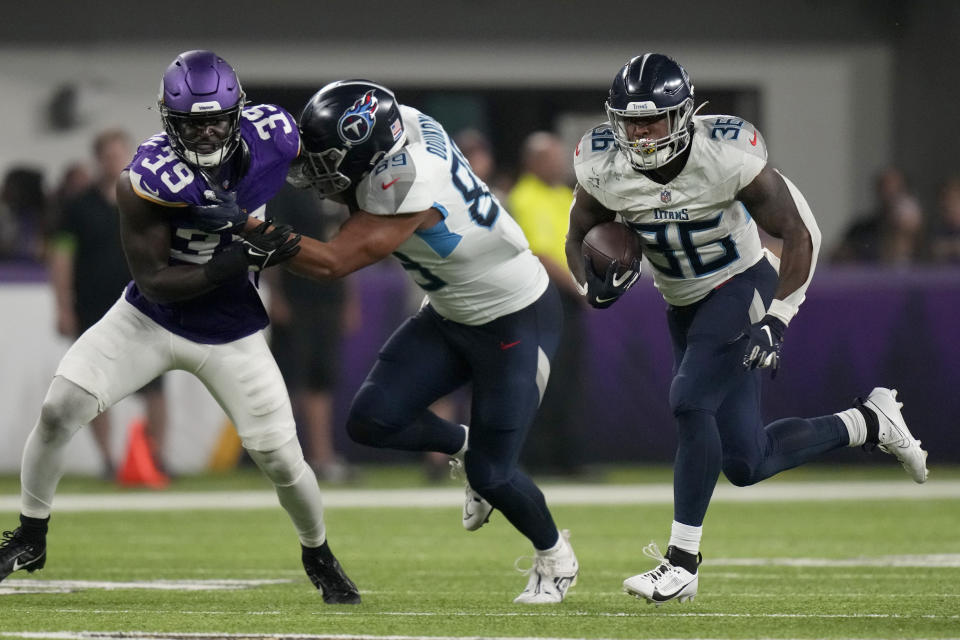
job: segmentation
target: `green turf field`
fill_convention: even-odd
[[[70,511],[53,515],[47,567],[37,574],[16,573],[0,584],[0,637],[94,638],[97,631],[139,633],[139,637],[175,637],[175,633],[341,636],[617,638],[960,638],[960,491],[935,498],[848,499],[741,502],[718,499],[711,508],[704,536],[700,594],[692,604],[670,603],[658,609],[621,593],[622,579],[652,567],[639,549],[654,539],[665,549],[672,512],[669,504],[559,504],[552,509],[560,527],[569,528],[581,566],[580,579],[563,604],[535,607],[511,604],[526,582],[514,568],[514,559],[531,553],[529,545],[498,514],[478,533],[462,531],[458,503],[432,508],[327,508],[329,543],[363,593],[362,606],[325,606],[302,571],[291,525],[280,508],[128,511]],[[910,483],[896,467],[793,471],[764,485],[810,485],[815,496],[823,479]],[[178,481],[173,491],[262,490],[266,485],[254,474],[241,474],[230,481],[206,478]],[[415,472],[377,471],[367,475],[363,487],[416,485]],[[616,483],[669,483],[669,471],[662,469],[642,473],[610,472]],[[60,493],[94,492],[94,481],[67,479]],[[958,481],[957,470],[934,470],[928,487]],[[16,511],[0,511],[0,529],[13,528]],[[0,479],[0,497],[16,492],[16,479]]]

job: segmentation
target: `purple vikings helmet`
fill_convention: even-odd
[[[182,53],[171,63],[163,75],[158,100],[162,123],[175,153],[189,164],[203,168],[215,168],[228,160],[240,144],[240,119],[245,97],[234,69],[224,60],[211,51],[195,50]]]
[[[690,125],[694,110],[694,88],[685,69],[674,60],[662,54],[649,53],[633,58],[620,69],[613,81],[606,104],[606,110],[617,144],[633,166],[639,170],[650,170],[665,165],[684,152],[690,142]],[[653,119],[667,118],[667,135],[662,138],[631,140],[627,128],[628,123],[634,118]]]
[[[298,166],[299,175],[287,177],[289,181],[297,186],[313,186],[323,198],[346,190],[364,178],[382,158],[399,150],[406,142],[406,136],[395,95],[387,87],[365,80],[346,80],[329,84],[319,90],[306,105],[299,119],[304,159]]]

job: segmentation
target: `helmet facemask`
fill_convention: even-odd
[[[320,197],[326,198],[342,192],[348,189],[352,183],[351,179],[339,170],[342,163],[349,149],[333,147],[321,152],[312,152],[302,149],[303,160],[298,164],[299,170],[299,176],[292,178],[295,173],[291,166],[291,171],[288,175],[288,181],[296,186],[313,187]]]
[[[189,164],[203,168],[215,168],[227,161],[239,147],[241,135],[240,118],[244,101],[242,92],[239,103],[229,108],[220,110],[206,110],[198,109],[203,103],[193,105],[194,111],[190,112],[173,111],[161,103],[159,107],[163,125],[174,151]],[[203,132],[211,126],[221,142],[220,146],[208,150],[203,148],[210,143],[203,136]]]
[[[614,109],[608,100],[605,106],[614,137],[620,149],[626,156],[633,167],[639,170],[651,170],[664,166],[684,152],[689,145],[691,135],[689,126],[694,112],[694,102],[692,97],[688,97],[676,106],[658,109],[652,101],[631,102],[623,109]],[[648,138],[632,139],[628,129],[632,119],[643,118],[653,119],[664,116],[667,121],[667,135],[657,139]]]

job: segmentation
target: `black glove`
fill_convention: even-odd
[[[209,189],[204,191],[204,195],[211,203],[204,205],[195,205],[190,207],[190,222],[203,232],[216,233],[233,230],[242,227],[246,222],[249,215],[238,206],[235,193],[216,189]]]
[[[221,283],[242,273],[257,272],[288,260],[299,252],[300,234],[292,235],[293,229],[288,225],[279,225],[268,231],[268,227],[272,224],[272,220],[268,220],[252,230],[244,237],[226,247],[205,265],[205,271],[210,282]]]
[[[595,308],[602,309],[609,307],[633,285],[640,276],[641,268],[641,258],[635,258],[629,269],[619,276],[618,271],[620,264],[618,260],[611,262],[603,278],[597,275],[593,268],[590,256],[584,254],[584,264],[587,288],[586,297],[589,304]]]
[[[300,249],[301,234],[293,234],[293,228],[289,225],[278,225],[267,231],[268,227],[272,224],[272,220],[268,220],[263,224],[259,225],[244,236],[238,241],[244,246],[249,271],[257,272],[288,260],[298,253]]]
[[[758,322],[751,325],[747,333],[743,335],[749,338],[742,364],[746,369],[771,368],[771,377],[775,377],[780,361],[780,352],[786,325],[779,319],[774,316],[767,314]]]

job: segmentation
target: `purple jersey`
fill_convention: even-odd
[[[195,228],[191,220],[190,205],[210,204],[210,185],[200,171],[186,163],[172,151],[165,132],[150,138],[141,144],[128,168],[132,186],[136,194],[149,201],[169,208],[170,238],[171,242],[169,264],[204,264],[234,240],[231,232],[208,233]],[[193,299],[167,304],[152,303],[139,290],[134,280],[126,288],[126,299],[167,330],[194,341],[209,344],[219,344],[236,340],[260,330],[268,324],[268,317],[249,276],[245,274]],[[239,169],[240,176],[220,176],[229,182],[219,186],[237,194],[237,202],[243,211],[261,218],[263,206],[277,193],[284,183],[290,162],[299,155],[300,141],[295,119],[279,106],[263,104],[243,108],[241,123],[241,138],[246,160]]]

